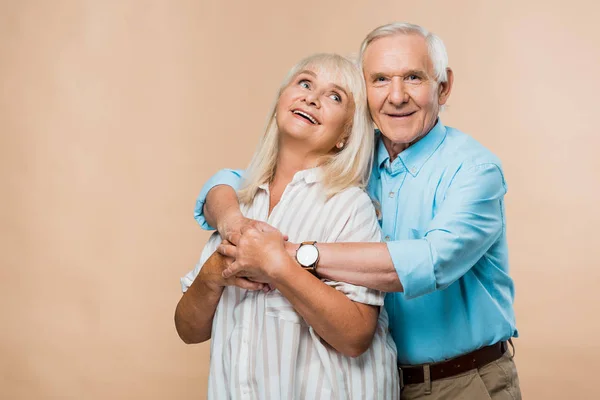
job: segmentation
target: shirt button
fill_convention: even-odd
[[[385,236],[384,240],[387,242],[391,241],[390,240],[390,236],[388,235],[389,236]]]
[[[394,192],[389,192],[389,198],[394,198],[395,194]]]

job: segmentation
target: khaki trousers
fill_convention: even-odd
[[[401,400],[412,400],[416,399],[433,400],[521,400],[521,395],[516,367],[509,349],[502,357],[480,368],[455,376],[426,383],[406,385],[401,394]]]

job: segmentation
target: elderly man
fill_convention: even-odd
[[[516,367],[507,345],[516,334],[513,306],[514,286],[509,274],[504,205],[506,186],[500,160],[472,138],[456,129],[444,126],[437,116],[449,97],[454,79],[443,42],[422,27],[404,23],[394,23],[377,28],[366,37],[361,47],[360,59],[367,88],[370,113],[379,133],[369,191],[381,206],[381,222],[385,243],[319,243],[287,244],[290,254],[294,254],[301,266],[315,268],[320,277],[358,284],[387,292],[385,307],[390,319],[390,327],[398,352],[399,371],[405,399],[516,399],[521,397]],[[196,205],[196,218],[205,229],[215,226],[231,242],[238,245],[246,229],[261,229],[261,225],[242,218],[233,188],[238,186],[242,172],[225,170],[215,175],[203,188]],[[223,244],[218,251],[237,260],[223,271],[223,276],[251,276],[252,265],[244,264],[244,248]]]

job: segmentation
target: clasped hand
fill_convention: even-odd
[[[243,221],[237,221],[240,226],[239,231],[231,230],[227,232],[226,237],[217,250],[220,254],[235,259],[222,273],[224,278],[237,277],[247,278],[252,281],[264,283],[274,287],[277,280],[291,264],[289,251],[291,244],[287,244],[286,251],[286,240],[280,231],[266,223],[243,218]]]

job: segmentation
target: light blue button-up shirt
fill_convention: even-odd
[[[411,365],[443,361],[517,335],[513,308],[514,286],[509,274],[504,205],[506,186],[499,159],[471,137],[438,121],[434,128],[423,138],[403,152],[392,162],[382,140],[378,141],[369,192],[381,205],[383,236],[405,292],[386,294],[385,306],[390,318],[390,329],[398,350],[398,363]],[[221,183],[238,188],[243,171],[221,170],[206,183],[197,199],[195,217],[204,229],[211,229],[201,212],[209,189]]]

